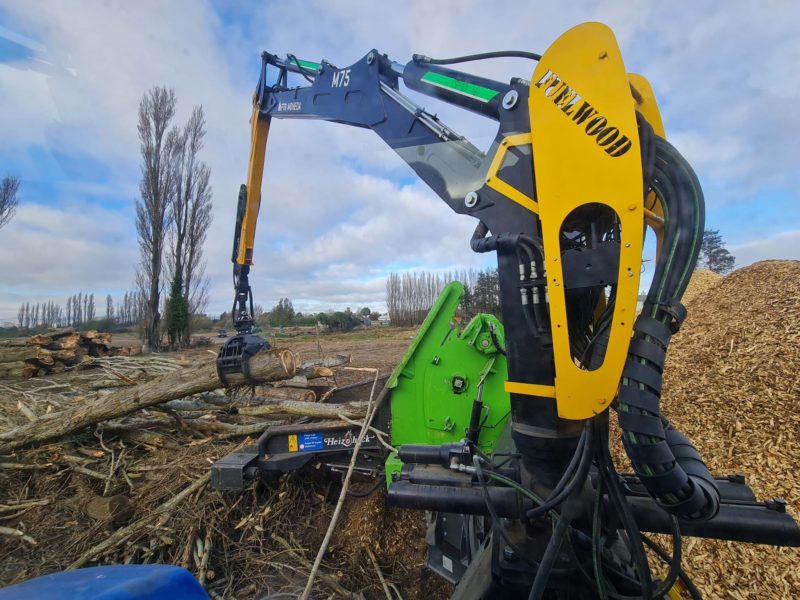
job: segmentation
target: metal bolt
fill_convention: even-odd
[[[370,65],[374,62],[375,57],[375,53],[374,52],[370,52],[367,56],[367,64]]]
[[[487,348],[489,347],[489,340],[485,339],[481,342],[482,347]]]
[[[626,248],[631,247],[631,243],[630,242],[626,242],[625,245]]]
[[[464,203],[467,208],[473,208],[478,204],[479,200],[479,196],[477,192],[473,191],[465,195],[464,199]]]
[[[513,109],[516,105],[519,99],[519,95],[517,91],[512,89],[507,92],[503,98],[502,105],[504,109],[509,110]]]
[[[514,552],[510,547],[506,546],[503,550],[503,554],[505,559],[509,561],[515,560],[516,557]]]
[[[630,277],[633,277],[633,272],[629,270],[627,274],[629,278]]]

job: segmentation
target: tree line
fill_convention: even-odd
[[[459,281],[464,285],[465,291],[462,297],[461,306],[463,314],[468,317],[481,312],[500,315],[499,281],[496,269],[477,270],[476,269],[454,271],[441,274],[428,272],[394,273],[389,275],[386,285],[387,308],[391,324],[399,326],[413,326],[421,324],[445,286],[453,281]]]
[[[497,269],[476,270],[472,269],[449,272],[441,274],[423,271],[403,274],[393,273],[389,275],[386,285],[387,308],[391,324],[399,326],[415,326],[422,323],[444,287],[452,281],[459,281],[466,287],[461,303],[462,314],[468,318],[478,313],[490,313],[500,317],[501,307]],[[719,274],[729,273],[735,266],[735,257],[727,250],[719,230],[708,229],[704,231],[698,264],[698,268],[705,268]]]
[[[348,331],[364,324],[367,319],[371,322],[377,321],[382,314],[365,306],[354,313],[349,307],[342,311],[315,312],[303,313],[295,310],[290,298],[281,298],[271,310],[267,311],[259,303],[253,306],[254,319],[260,327],[314,326],[319,325],[331,331]],[[232,326],[230,312],[225,312],[220,315],[217,325],[225,327]]]
[[[144,299],[138,291],[128,291],[115,303],[113,298],[109,293],[105,300],[105,311],[103,315],[99,314],[95,299],[95,294],[79,292],[68,297],[64,305],[51,301],[40,303],[23,302],[18,309],[17,318],[17,326],[21,329],[29,329],[67,327],[78,327],[91,324],[99,325],[109,330],[115,326],[123,327],[136,325],[141,322],[144,316]]]

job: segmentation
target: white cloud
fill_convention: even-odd
[[[729,250],[736,259],[737,268],[763,260],[772,259],[787,259],[800,260],[800,229],[781,233],[747,243],[729,246]]]
[[[67,296],[80,291],[102,293],[112,292],[116,295],[130,284],[130,273],[120,265],[129,265],[135,258],[135,248],[126,243],[129,239],[129,222],[116,212],[106,210],[98,206],[57,208],[33,204],[22,204],[13,220],[0,231],[0,241],[4,250],[0,253],[0,278],[2,285],[0,296],[0,320],[11,319],[22,301],[45,302],[49,300],[63,303]]]

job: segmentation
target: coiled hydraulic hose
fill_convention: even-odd
[[[648,124],[639,119],[646,179],[661,201],[665,218],[664,237],[653,280],[641,313],[636,321],[619,392],[618,414],[625,449],[641,482],[661,507],[669,513],[684,519],[709,519],[717,513],[719,506],[719,491],[700,455],[687,438],[660,415],[660,399],[663,367],[670,338],[678,329],[686,313],[679,301],[682,296],[697,261],[704,225],[704,204],[701,188],[694,172],[684,158],[666,141],[654,135]]]

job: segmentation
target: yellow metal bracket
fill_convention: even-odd
[[[658,136],[666,139],[665,129],[655,96],[649,81],[644,76],[634,73],[629,73],[628,76],[634,99],[636,110],[642,114]],[[652,190],[645,199],[645,222],[653,231],[656,236],[657,244],[656,256],[660,255],[663,239],[664,212],[660,200]]]
[[[485,182],[487,186],[491,188],[531,211],[538,214],[538,205],[536,201],[501,179],[498,174],[509,148],[531,144],[531,133],[523,133],[508,136],[503,139],[492,161],[488,170]]]
[[[555,364],[555,395],[559,417],[570,419],[585,419],[606,410],[616,393],[626,358],[636,311],[643,241],[643,183],[638,133],[630,84],[617,43],[610,28],[598,23],[585,23],[566,32],[546,51],[534,72],[531,82],[529,105],[537,198],[543,238]],[[581,368],[572,357],[569,338],[560,242],[564,221],[578,207],[596,203],[603,204],[615,212],[619,220],[621,233],[617,291],[607,351],[603,365],[592,371]]]

